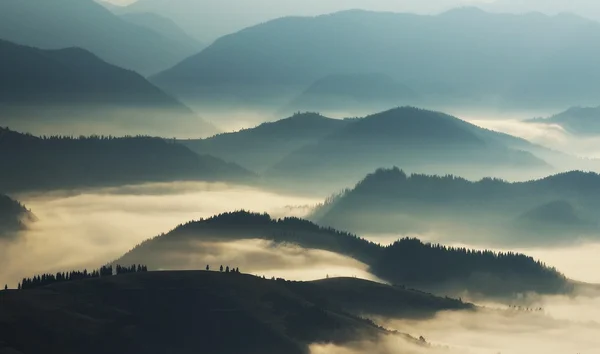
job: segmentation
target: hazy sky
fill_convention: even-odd
[[[320,7],[325,3],[328,7],[334,3],[338,10],[358,8],[377,10],[400,11],[406,10],[409,11],[437,11],[452,7],[473,4],[488,3],[494,0],[429,0],[425,1],[419,0],[303,0],[280,0],[277,2],[285,2],[289,3],[291,8],[298,8],[307,9]],[[274,0],[252,0],[252,5],[258,8],[268,8],[268,5]],[[126,5],[137,1],[135,0],[104,0],[119,5]],[[229,1],[233,5],[240,0]],[[197,0],[201,2],[206,0]],[[243,3],[248,0],[242,0]]]
[[[539,11],[552,14],[566,11],[575,12],[584,16],[593,16],[600,15],[600,2],[596,0],[429,0],[425,1],[421,0],[303,0],[279,0],[278,3],[289,3],[290,8],[295,10],[325,7],[330,9],[333,4],[335,10],[355,8],[388,11],[440,12],[453,7],[469,5],[481,5],[490,10],[513,12],[522,12]],[[268,10],[274,0],[251,0],[252,6],[256,8]],[[131,4],[137,0],[104,0],[115,4],[122,5]],[[232,4],[232,8],[249,0],[223,0]],[[200,2],[212,0],[196,0]]]

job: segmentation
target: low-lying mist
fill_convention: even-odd
[[[39,195],[31,194],[15,196],[36,214],[38,221],[29,225],[29,230],[20,234],[16,241],[6,242],[0,249],[0,280],[13,286],[23,277],[43,272],[52,272],[83,268],[94,268],[114,260],[142,241],[172,229],[181,223],[232,210],[245,209],[258,212],[267,212],[277,217],[301,213],[303,209],[295,209],[288,206],[314,204],[319,201],[308,198],[277,194],[248,187],[214,183],[202,183],[187,182],[181,183],[148,184],[144,185],[84,190],[67,193],[59,192]]]
[[[452,354],[526,354],[534,353],[557,354],[571,353],[592,354],[600,352],[600,338],[596,335],[600,329],[600,313],[597,309],[600,304],[600,298],[574,298],[546,297],[526,308],[511,307],[507,309],[494,306],[481,307],[474,311],[439,312],[432,320],[414,320],[383,318],[375,318],[375,322],[389,329],[408,334],[416,338],[422,338],[427,344],[419,345],[400,336],[382,336],[378,342],[358,342],[354,345],[343,347],[332,345],[312,345],[311,354],[355,354],[368,352],[382,354],[445,353]]]

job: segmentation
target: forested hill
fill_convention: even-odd
[[[29,210],[25,208],[22,204],[5,195],[0,194],[0,238],[10,236],[16,232],[24,229],[25,227],[24,221],[33,219],[33,216]]]
[[[369,314],[397,318],[427,318],[443,310],[470,311],[475,307],[457,300],[441,298],[416,291],[354,279],[332,279],[316,282],[294,282],[266,279],[244,274],[196,271],[186,272],[142,272],[59,282],[38,288],[0,292],[0,353],[82,353],[99,354],[128,352],[133,353],[178,353],[241,354],[306,354],[311,343],[345,344],[359,340],[377,340],[379,336],[393,336],[400,343],[429,346],[408,335],[388,331],[357,315]]]
[[[68,137],[38,137],[19,133],[6,129],[0,129],[0,165],[2,169],[0,176],[0,191],[43,190],[95,186],[107,186],[131,183],[188,180],[217,181],[248,181],[253,178],[253,174],[238,166],[207,155],[197,155],[184,146],[161,138],[143,137],[125,137],[121,138],[92,136],[76,138]]]
[[[550,176],[543,179],[513,183],[498,179],[486,178],[479,181],[471,181],[451,175],[441,176],[416,174],[408,175],[398,168],[388,169],[380,169],[366,177],[352,189],[332,198],[316,209],[311,218],[321,224],[352,231],[368,233],[411,232],[433,232],[458,242],[479,242],[511,244],[524,244],[565,242],[574,237],[599,237],[600,233],[597,227],[599,220],[595,211],[600,207],[600,174],[575,171]]]
[[[221,242],[252,239],[261,239],[275,242],[296,244],[305,248],[325,250],[352,257],[368,265],[374,275],[391,282],[445,294],[456,295],[465,291],[499,297],[528,292],[551,293],[565,293],[570,291],[569,283],[562,274],[527,256],[520,254],[458,249],[423,243],[415,239],[404,239],[387,248],[350,234],[329,228],[322,228],[308,221],[296,218],[272,219],[268,214],[254,214],[241,211],[222,214],[214,217],[181,225],[169,233],[144,242],[115,262],[126,264],[143,263],[154,269],[172,269],[183,266],[178,260],[194,257],[195,250],[205,242]]]
[[[482,171],[499,173],[510,175],[516,172],[523,174],[551,168],[544,161],[525,151],[505,135],[483,129],[452,116],[443,113],[410,107],[400,107],[375,114],[354,121],[313,144],[307,145],[293,152],[271,167],[266,173],[267,177],[277,180],[310,180],[319,185],[327,184],[347,186],[360,180],[367,174],[378,168],[398,165],[429,173],[466,173],[470,176],[481,176]]]
[[[212,155],[238,164],[254,172],[261,173],[291,153],[307,145],[316,143],[317,141],[350,124],[355,120],[347,119],[331,119],[316,113],[296,113],[290,117],[273,122],[263,123],[256,127],[235,132],[221,134],[202,140],[182,140],[181,143],[198,153]]]

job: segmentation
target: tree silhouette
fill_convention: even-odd
[[[220,267],[220,272],[224,272],[222,271],[224,270],[222,264]]]
[[[208,265],[206,265],[206,271],[210,271],[210,266]]]
[[[225,272],[228,273],[230,272],[230,270],[229,266],[227,266]]]

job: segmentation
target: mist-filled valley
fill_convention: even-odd
[[[453,354],[600,354],[600,148],[599,5],[590,1],[519,2],[510,0],[363,1],[117,0],[6,0],[0,3],[0,285],[0,354],[206,353],[211,354]]]

